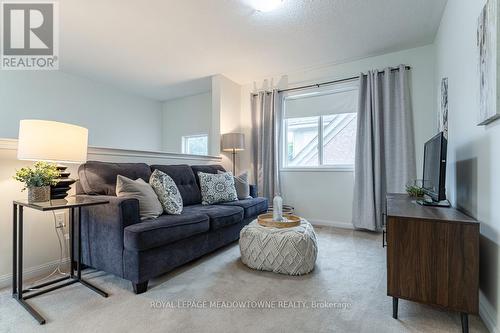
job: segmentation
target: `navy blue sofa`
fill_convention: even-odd
[[[171,270],[237,240],[241,229],[260,214],[267,211],[268,205],[267,199],[257,197],[248,199],[208,206],[202,205],[197,172],[215,173],[219,170],[226,171],[219,165],[190,166],[186,165],[149,165],[142,163],[113,163],[90,161],[78,167],[77,195],[107,198],[110,204],[82,208],[82,261],[84,265],[108,272],[131,281],[136,294],[147,291],[148,280]],[[181,215],[163,215],[155,219],[140,221],[138,199],[115,197],[116,176],[120,174],[132,179],[142,178],[147,182],[151,174],[156,169],[166,172],[175,182],[183,198],[184,209]]]

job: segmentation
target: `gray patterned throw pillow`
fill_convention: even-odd
[[[200,186],[202,198],[202,205],[208,205],[223,202],[234,201],[238,200],[233,177],[232,173],[228,172],[220,174],[212,174],[208,173],[198,172],[200,182]]]
[[[238,200],[242,200],[251,198],[250,195],[250,188],[248,178],[248,172],[244,172],[239,176],[234,176],[235,189],[236,189]],[[220,174],[225,173],[225,172],[218,170],[218,174]]]
[[[152,174],[150,178],[149,183],[156,193],[165,213],[178,215],[182,213],[183,207],[183,201],[179,191],[175,183],[172,178],[165,173],[159,170],[155,170]]]

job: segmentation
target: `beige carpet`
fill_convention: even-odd
[[[363,232],[328,228],[316,228],[318,234],[319,252],[316,268],[311,274],[300,277],[292,277],[251,270],[239,261],[239,247],[235,244],[151,282],[147,293],[134,296],[129,282],[101,272],[86,273],[86,278],[111,293],[111,297],[105,298],[78,284],[29,300],[47,319],[47,324],[41,327],[10,295],[5,289],[0,292],[0,332],[235,332],[440,332],[461,332],[460,319],[458,314],[400,300],[400,320],[395,320],[391,318],[392,306],[391,298],[386,296],[385,251],[381,246],[380,235]],[[470,316],[470,332],[488,332],[478,317]],[[311,308],[316,305],[328,305],[322,308]],[[268,301],[262,305],[251,301]],[[237,308],[244,305],[248,308]]]

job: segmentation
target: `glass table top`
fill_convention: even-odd
[[[37,202],[29,203],[28,200],[15,200],[14,203],[15,204],[34,209],[42,211],[56,210],[59,209],[71,208],[89,206],[104,204],[110,203],[105,199],[93,198],[77,196],[70,196],[64,199],[60,199],[52,200],[44,202]]]

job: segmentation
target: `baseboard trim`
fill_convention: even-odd
[[[489,303],[487,299],[481,291],[479,293],[479,315],[483,321],[488,330],[492,333],[500,333],[500,329],[497,322],[494,309]]]
[[[24,269],[23,272],[23,280],[25,280],[43,277],[43,275],[49,274],[56,268],[60,261],[59,259],[44,264]],[[0,277],[0,289],[6,288],[11,286],[12,280],[12,274],[5,274]],[[64,258],[62,262],[63,265],[68,264],[71,260],[68,258]]]
[[[321,226],[326,226],[339,228],[348,229],[354,229],[352,223],[347,222],[343,222],[324,220],[312,219],[308,219],[309,222],[314,226],[314,225]]]

